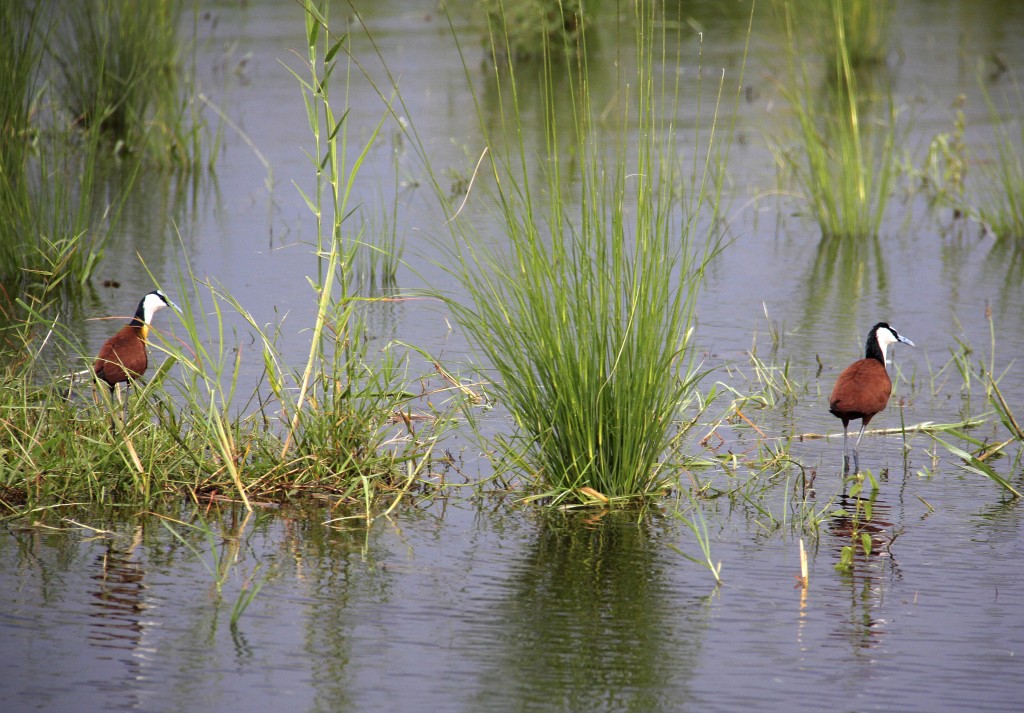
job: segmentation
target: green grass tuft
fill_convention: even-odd
[[[886,88],[880,103],[863,91],[862,86],[870,77],[865,70],[856,68],[848,42],[844,15],[837,6],[833,7],[832,20],[836,38],[833,68],[818,91],[813,89],[807,62],[803,57],[803,39],[795,23],[792,4],[782,1],[780,10],[789,47],[788,60],[788,85],[781,90],[793,110],[799,125],[798,148],[780,152],[780,160],[793,168],[797,181],[803,188],[810,210],[824,237],[861,239],[878,235],[896,171],[896,149],[897,117],[890,89]]]
[[[143,10],[133,0],[85,0],[65,5],[64,16],[51,35],[58,70],[59,100],[75,125],[96,131],[105,138],[115,153],[135,153],[160,164],[192,169],[202,164],[200,136],[204,128],[200,100],[192,95],[194,73],[184,74],[184,53],[179,31],[185,6],[184,0],[149,0]]]
[[[1017,108],[1009,112],[1000,111],[989,91],[984,92],[993,126],[993,143],[988,160],[982,161],[982,170],[975,175],[980,176],[984,186],[975,191],[978,202],[977,214],[980,221],[1001,241],[1005,241],[1013,245],[1019,250],[1024,248],[1024,157],[1024,123],[1021,119],[1021,113],[1024,109],[1024,94],[1019,83],[1013,81],[1013,95],[1008,101]],[[984,80],[980,80],[984,89]]]
[[[679,56],[659,53],[669,42],[648,7],[636,12],[636,75],[623,79],[622,91],[630,93],[613,120],[598,121],[590,100],[585,44],[578,64],[566,66],[559,51],[548,52],[542,75],[547,144],[540,157],[544,177],[537,186],[523,141],[491,142],[485,161],[490,186],[488,198],[506,230],[497,246],[472,232],[472,226],[455,217],[451,272],[469,298],[453,297],[446,303],[483,358],[493,394],[512,415],[516,433],[497,439],[497,459],[534,480],[535,495],[557,502],[627,499],[651,494],[675,478],[662,467],[682,419],[680,409],[699,377],[692,339],[697,293],[706,265],[719,247],[715,232],[724,150],[718,132],[717,100],[711,128],[693,134],[694,157],[689,178],[681,178],[674,121],[680,103],[679,86],[662,84]],[[502,109],[502,136],[520,136],[522,85],[510,60],[495,73],[513,104]],[[634,130],[640,138],[637,146],[628,145]],[[481,114],[482,131],[490,130]]]

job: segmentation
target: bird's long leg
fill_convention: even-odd
[[[119,393],[116,389],[115,385],[109,385],[110,394],[110,398],[108,414],[110,419],[111,429],[111,433],[116,435],[118,428],[116,416],[116,409],[115,404]]]
[[[867,420],[863,420],[859,434],[854,446],[854,455],[855,473],[860,473],[859,462],[859,445],[865,431],[867,424]]]
[[[844,432],[844,449],[843,453],[844,455],[843,461],[844,465],[843,472],[843,476],[849,474],[849,466],[850,464],[848,452],[848,421],[843,420]]]
[[[127,424],[128,420],[128,413],[131,382],[130,380],[125,382],[123,402],[122,424]]]

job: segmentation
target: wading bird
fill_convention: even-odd
[[[148,366],[148,358],[146,342],[154,314],[168,305],[180,313],[179,308],[170,301],[162,291],[156,290],[144,296],[140,302],[133,319],[103,344],[93,366],[93,370],[97,378],[109,385],[112,392],[117,384],[124,382],[128,385],[135,379],[144,374]]]
[[[871,329],[867,337],[865,357],[855,362],[842,371],[837,379],[829,399],[829,411],[835,416],[842,420],[844,431],[844,474],[849,473],[848,438],[848,425],[851,420],[861,419],[862,425],[853,450],[855,472],[859,472],[859,461],[858,448],[865,429],[872,418],[886,407],[890,397],[892,385],[885,366],[887,349],[890,345],[900,342],[913,346],[913,342],[899,334],[885,322],[880,322]]]

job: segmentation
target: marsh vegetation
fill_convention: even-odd
[[[4,103],[0,506],[8,534],[0,542],[8,642],[46,658],[14,662],[21,701],[82,700],[49,688],[55,669],[70,680],[98,681],[95,708],[138,707],[113,689],[199,708],[220,697],[316,710],[415,707],[503,710],[570,701],[578,707],[749,709],[751,703],[816,711],[826,687],[852,709],[976,704],[935,680],[980,682],[998,703],[1020,699],[1014,645],[1023,461],[1019,229],[1012,227],[1020,180],[1019,32],[1024,20],[1011,4],[955,15],[958,4],[776,1],[730,4],[455,3],[427,13],[382,3],[256,2],[207,9],[169,0],[143,18],[116,0],[95,0],[52,14],[4,3]],[[862,471],[843,479],[841,431],[825,403],[840,368],[862,355],[865,328],[883,318],[905,327],[919,347],[889,365],[894,394],[861,443]],[[82,373],[140,296],[159,286],[183,309],[150,330],[150,369],[122,403]],[[183,671],[198,693],[179,690]]]
[[[284,62],[304,113],[304,174],[287,187],[303,206],[305,288],[298,332],[281,317],[265,321],[224,283],[194,268],[177,226],[165,236],[180,256],[175,271],[135,268],[183,306],[182,319],[152,333],[150,348],[160,367],[130,396],[125,417],[109,426],[120,406],[80,376],[70,387],[64,376],[92,358],[66,314],[96,289],[96,269],[139,175],[158,169],[216,183],[216,172],[194,64],[199,37],[181,38],[192,9],[170,1],[144,20],[109,0],[82,5],[55,24],[20,6],[5,7],[3,21],[17,41],[5,50],[3,71],[19,80],[5,85],[4,234],[26,241],[5,246],[3,501],[9,518],[80,502],[141,505],[204,500],[258,504],[311,498],[349,508],[367,523],[405,503],[460,495],[587,509],[671,510],[695,538],[687,555],[720,577],[707,524],[728,502],[770,533],[784,531],[816,541],[830,518],[851,518],[855,541],[841,561],[878,552],[862,534],[882,474],[862,472],[853,510],[831,505],[845,485],[808,463],[804,444],[825,434],[799,431],[795,415],[818,406],[828,373],[795,364],[786,338],[802,340],[801,327],[768,321],[767,348],[757,340],[737,358],[714,358],[701,348],[700,296],[734,241],[744,211],[779,210],[792,194],[819,232],[814,281],[849,299],[889,279],[882,241],[893,240],[890,213],[921,194],[935,211],[950,208],[1010,241],[1017,187],[1014,123],[984,88],[997,154],[982,190],[967,185],[966,118],[958,112],[953,131],[929,137],[926,157],[902,156],[898,147],[913,125],[885,76],[891,16],[851,2],[816,3],[812,25],[834,41],[812,43],[795,21],[812,11],[803,3],[777,1],[749,11],[731,70],[708,67],[709,38],[678,41],[683,18],[646,5],[627,16],[600,14],[533,38],[537,52],[511,51],[513,25],[530,24],[501,5],[490,8],[480,32],[491,38],[478,88],[473,61],[451,15],[447,15],[480,149],[443,163],[372,30],[311,1],[302,5],[304,51]],[[999,332],[989,311],[990,354],[976,365],[967,338],[946,363],[904,377],[897,368],[899,434],[906,452],[915,433],[960,467],[995,484],[994,498],[1019,498],[1022,438],[1011,368],[996,360]],[[747,44],[771,25],[786,49],[769,87],[788,108],[788,125],[765,138],[779,173],[780,189],[740,203],[729,195],[737,130],[750,97]],[[445,358],[443,343],[419,343],[374,324],[376,309],[421,302],[440,305],[461,337],[464,357]],[[405,255],[408,193],[429,194],[434,224],[416,256]],[[905,402],[963,401],[954,418],[905,420]],[[46,64],[43,39],[69,29],[79,44]],[[466,476],[463,439],[484,454],[482,477]],[[402,290],[397,275],[432,274],[421,288]],[[46,89],[53,81],[66,88],[59,106]],[[358,81],[369,87],[358,106],[351,96]],[[103,186],[109,203],[99,212],[94,198]],[[558,5],[563,20],[587,11]],[[613,34],[612,61],[599,60]]]

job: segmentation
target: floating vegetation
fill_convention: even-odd
[[[961,392],[969,405],[973,383],[983,390],[986,405],[992,409],[978,418],[974,423],[966,424],[961,428],[949,428],[947,433],[965,445],[959,446],[932,434],[933,440],[959,459],[964,470],[987,478],[1015,498],[1021,497],[1021,488],[1013,483],[1012,478],[1000,473],[991,463],[1007,455],[1011,448],[1016,446],[1016,453],[1009,460],[1009,472],[1020,471],[1024,463],[1024,432],[1014,411],[1004,396],[999,384],[1006,372],[996,374],[996,330],[991,310],[985,310],[990,332],[990,347],[987,359],[982,358],[975,364],[970,357],[974,350],[964,340],[958,340],[961,348],[952,355],[951,363],[955,364],[962,381]],[[980,425],[999,424],[1003,430],[994,442],[977,438],[967,432],[968,427]]]

